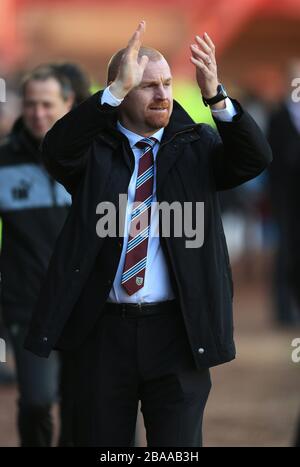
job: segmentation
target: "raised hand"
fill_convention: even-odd
[[[116,78],[110,86],[110,90],[117,98],[123,98],[135,87],[139,85],[142,79],[145,68],[149,60],[147,56],[142,56],[139,60],[138,55],[142,42],[142,38],[145,31],[146,21],[141,21],[138,27],[130,39],[126,49],[121,60],[119,70]]]
[[[199,36],[195,36],[197,44],[192,44],[190,47],[192,53],[191,62],[195,65],[196,71],[196,79],[202,94],[205,98],[209,98],[214,97],[217,93],[217,87],[219,83],[217,73],[217,67],[215,55],[215,46],[210,38],[207,33],[204,33],[203,38]]]

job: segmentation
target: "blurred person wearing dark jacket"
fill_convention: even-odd
[[[291,61],[288,69],[289,93],[284,101],[270,119],[268,137],[273,150],[274,158],[270,168],[271,196],[275,218],[278,224],[279,234],[277,269],[277,280],[275,284],[279,292],[278,297],[279,312],[278,316],[281,322],[288,324],[299,324],[300,320],[300,248],[299,244],[300,234],[299,200],[300,196],[300,92],[299,84],[300,74],[300,60]],[[293,445],[300,448],[300,416]],[[298,78],[298,90],[292,86],[294,78]]]
[[[19,105],[19,100],[16,94],[10,90],[6,89],[5,102],[0,102],[0,140],[6,136],[11,130],[13,124],[15,120],[18,116],[20,112]],[[9,385],[15,383],[16,379],[15,377],[15,373],[12,368],[7,365],[0,365],[0,385]],[[8,354],[12,353],[11,352],[11,348],[7,331],[3,323],[2,317],[1,302],[0,303],[0,338],[4,339],[7,345],[6,349]],[[1,249],[1,231],[0,233],[0,251]],[[0,278],[0,296],[1,294],[1,276]],[[0,225],[0,229],[2,232],[2,225]],[[0,272],[1,270],[1,264],[0,266]]]
[[[300,60],[290,63],[288,71],[289,93],[279,107],[270,117],[267,134],[274,156],[269,172],[270,182],[270,191],[273,214],[278,227],[278,245],[275,269],[274,291],[275,297],[275,309],[278,322],[287,325],[292,325],[299,322],[298,309],[300,305],[300,264],[294,260],[299,257],[300,251],[299,243],[300,233],[299,208],[298,203],[300,191],[300,103],[293,100],[293,93],[296,89],[290,86],[294,77],[300,77]]]
[[[18,427],[21,446],[50,446],[52,441],[52,428],[51,407],[58,394],[58,373],[59,369],[57,355],[53,354],[49,360],[39,358],[23,348],[23,341],[56,240],[66,219],[71,200],[65,189],[49,175],[41,160],[39,146],[46,133],[58,119],[70,110],[73,104],[74,96],[70,82],[52,67],[46,65],[37,68],[25,76],[22,87],[22,115],[15,123],[9,136],[0,143],[0,214],[3,224],[1,258],[1,270],[2,282],[1,299],[4,322],[8,329],[12,343],[15,357],[19,392],[18,409]]]

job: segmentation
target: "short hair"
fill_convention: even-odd
[[[125,47],[114,54],[111,58],[108,64],[107,71],[107,84],[113,81],[116,77],[119,69],[120,63],[126,49]],[[157,50],[153,48],[145,46],[139,48],[138,58],[140,58],[144,55],[148,57],[150,61],[159,61],[164,59],[163,55]]]
[[[45,81],[52,78],[56,80],[59,84],[61,89],[61,93],[63,100],[67,100],[73,93],[72,85],[69,79],[53,64],[48,64],[44,65],[40,65],[32,70],[26,73],[22,80],[21,85],[21,93],[23,98],[25,96],[26,88],[29,82],[34,81]]]
[[[75,95],[75,100],[74,105],[78,105],[87,99],[91,94],[90,89],[91,85],[89,77],[86,72],[81,66],[76,63],[70,62],[63,62],[55,64],[55,65],[60,73],[68,78],[72,87],[73,91]]]

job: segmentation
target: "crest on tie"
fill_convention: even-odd
[[[143,284],[143,277],[136,277],[136,284],[139,286]]]

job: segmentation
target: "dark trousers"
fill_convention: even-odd
[[[21,447],[47,447],[51,446],[53,433],[53,428],[51,412],[51,408],[53,404],[58,398],[58,379],[59,365],[56,353],[52,353],[50,357],[46,359],[37,356],[22,347],[27,331],[27,326],[16,324],[8,326],[8,328],[14,352],[19,393],[18,408],[18,429]]]
[[[21,447],[50,447],[53,442],[53,424],[51,410],[55,402],[60,402],[60,421],[59,446],[73,446],[72,433],[72,420],[73,408],[72,389],[73,391],[71,369],[68,361],[61,357],[57,352],[52,352],[48,359],[39,357],[30,352],[23,347],[24,341],[28,330],[26,325],[22,325],[15,323],[8,326],[16,363],[16,370],[19,394],[17,423]]]
[[[159,315],[132,317],[127,317],[106,313],[102,315],[90,336],[80,350],[73,354],[75,373],[74,387],[75,393],[74,432],[76,446],[117,446],[124,447],[133,445],[139,400],[141,400],[141,409],[144,419],[148,446],[185,447],[202,446],[202,417],[211,386],[209,369],[197,370],[193,361],[184,326],[183,318],[179,309],[175,309]]]

